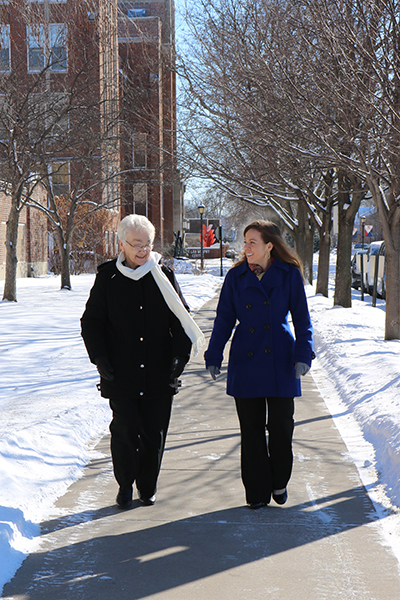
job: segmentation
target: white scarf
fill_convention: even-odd
[[[123,264],[125,257],[124,252],[120,252],[116,264],[118,270],[125,276],[133,280],[137,281],[150,272],[161,292],[167,305],[179,320],[185,332],[193,344],[193,354],[195,357],[205,344],[205,339],[203,334],[184,306],[178,294],[160,267],[159,262],[161,255],[156,252],[150,252],[150,257],[144,264],[134,269]]]

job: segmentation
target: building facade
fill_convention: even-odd
[[[48,243],[47,220],[46,216],[38,210],[27,206],[22,211],[19,221],[17,257],[18,255],[17,277],[28,277],[44,275],[48,272]],[[10,209],[11,201],[10,196],[0,192],[0,240],[6,240],[6,223]],[[0,243],[0,281],[5,278],[6,247],[4,243]],[[45,206],[47,202],[46,192],[38,187],[34,193],[34,197],[37,202]]]
[[[79,196],[81,204],[103,204],[113,213],[113,219],[108,219],[102,246],[105,259],[117,251],[116,228],[121,217],[133,213],[145,214],[154,224],[157,232],[156,242],[159,249],[173,241],[174,231],[182,229],[183,201],[176,156],[176,87],[174,67],[175,37],[173,0],[148,0],[144,3],[113,0],[11,0],[0,3],[0,169],[6,165],[9,149],[16,139],[15,121],[20,128],[19,147],[26,171],[43,177],[50,208],[52,198],[64,197],[68,199]],[[21,221],[25,234],[18,243],[18,257],[22,264],[35,244],[29,240],[40,240],[47,249],[47,229],[52,230],[51,219],[35,218],[35,209],[26,207],[26,221]],[[0,267],[0,278],[4,270],[4,245],[9,199],[4,192],[0,197]],[[19,268],[19,275],[39,273],[38,268]],[[4,170],[0,175],[2,181],[11,177]],[[36,255],[43,271],[43,256]]]
[[[156,226],[158,244],[162,247],[173,242],[173,231],[182,230],[183,208],[183,191],[177,166],[175,49],[175,9],[173,0],[149,0],[145,1],[118,1],[119,19],[118,32],[120,63],[120,82],[122,109],[122,119],[125,129],[121,137],[121,164],[127,172],[122,179],[122,214],[137,213],[146,215]]]

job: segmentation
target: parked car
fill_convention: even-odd
[[[237,255],[236,251],[232,248],[230,248],[226,250],[225,255],[226,258],[230,258],[234,260],[236,259]]]
[[[365,248],[363,249],[368,249],[370,245],[370,243],[364,241],[364,243],[360,242],[357,242],[354,246],[354,248],[355,250]]]
[[[377,258],[382,256],[380,267],[378,272],[377,285],[377,296],[381,298],[386,298],[386,258],[385,245],[384,241],[377,241],[370,244],[368,255],[367,286],[368,293],[372,296],[373,292],[375,266]]]
[[[385,259],[384,270],[382,278],[378,278],[377,287],[377,295],[381,298],[386,300],[386,261]]]
[[[355,289],[359,289],[361,285],[361,274],[359,269],[357,265],[357,255],[368,255],[368,248],[357,248],[352,258],[351,265],[351,287]],[[366,271],[364,274],[364,290],[366,286]]]

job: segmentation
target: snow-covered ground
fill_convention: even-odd
[[[97,374],[87,357],[80,335],[79,322],[94,276],[83,275],[72,278],[73,292],[61,291],[59,278],[54,276],[18,280],[18,303],[0,303],[0,541],[0,590],[16,571],[27,553],[37,547],[38,523],[46,518],[53,504],[80,475],[88,461],[95,457],[95,445],[108,428],[111,415],[107,400],[101,399],[96,389]],[[400,341],[384,341],[384,302],[377,300],[377,308],[372,308],[369,295],[361,302],[359,292],[353,291],[353,306],[350,310],[332,306],[332,290],[330,300],[316,295],[313,288],[308,285],[309,304],[315,332],[315,350],[317,354],[312,373],[378,511],[385,512],[384,533],[400,561],[400,479]],[[194,313],[217,292],[221,283],[219,261],[206,261],[207,274],[193,275],[188,261],[180,261],[177,270],[178,281]],[[334,261],[333,257],[331,286],[333,290]]]
[[[378,514],[382,517],[381,523],[385,543],[391,546],[400,564],[400,340],[385,341],[385,301],[378,299],[373,309],[371,296],[365,294],[362,302],[360,292],[352,289],[352,308],[348,309],[333,305],[334,281],[336,256],[331,254],[330,299],[315,295],[315,288],[307,286],[308,301],[314,329],[314,346],[317,357],[313,362],[312,375],[338,428]]]

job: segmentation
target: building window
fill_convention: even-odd
[[[65,139],[68,134],[69,128],[69,118],[68,114],[69,96],[68,94],[56,92],[52,93],[45,93],[40,93],[30,94],[28,100],[29,116],[28,129],[32,140],[37,140],[43,136],[47,130],[46,139]]]
[[[133,136],[133,168],[147,168],[147,148],[146,139],[147,137],[145,133],[134,133]]]
[[[51,136],[54,139],[64,139],[68,133],[69,129],[69,123],[68,108],[70,99],[68,94],[60,92],[49,93],[46,115],[46,126],[49,130],[52,125]]]
[[[10,25],[0,25],[0,72],[7,72],[11,70],[10,57]]]
[[[49,24],[50,66],[52,71],[67,71],[67,29],[65,24]]]
[[[104,176],[105,180],[103,194],[103,202],[106,207],[107,208],[114,211],[119,211],[119,178],[115,174],[118,169],[116,163],[107,163],[107,162],[103,165],[104,171]]]
[[[67,28],[65,24],[52,23],[46,27],[43,25],[31,26],[27,26],[28,72],[38,72],[42,70],[48,65],[52,71],[61,72],[67,71]]]
[[[136,214],[147,216],[147,183],[137,183],[133,185],[133,213]]]
[[[109,233],[110,232],[106,230],[105,233],[105,255],[108,256],[110,248]]]
[[[0,95],[0,141],[7,141],[10,136],[10,120],[12,116],[11,114],[9,102],[8,98],[4,95]]]
[[[27,26],[27,38],[28,60],[28,71],[34,72],[43,70],[45,62],[45,29],[43,25],[39,25],[35,27]]]
[[[51,180],[52,188],[54,196],[68,196],[70,187],[69,182],[69,163],[53,163],[52,166]]]
[[[146,9],[142,8],[129,8],[127,11],[127,16],[130,18],[139,18],[143,17],[148,16],[147,13]]]

